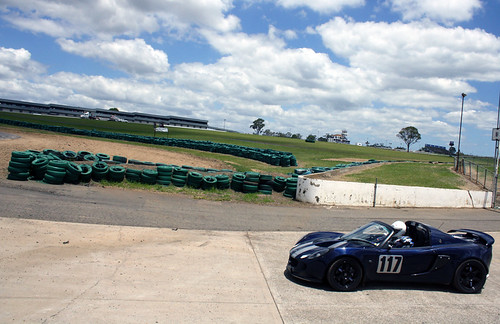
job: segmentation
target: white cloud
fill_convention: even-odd
[[[75,1],[39,0],[4,0],[0,6],[3,18],[21,29],[47,34],[51,36],[64,38],[79,37],[87,35],[100,38],[111,38],[115,36],[125,36],[136,37],[143,33],[161,32],[166,33],[189,33],[191,28],[205,28],[220,31],[228,31],[239,28],[239,19],[231,14],[226,17],[225,13],[232,8],[232,0],[207,0],[203,1],[191,0],[172,0],[168,1],[156,0],[109,1],[103,0]]]
[[[359,7],[364,6],[365,2],[364,0],[316,0],[312,1],[308,0],[278,0],[277,3],[285,8],[290,9],[298,8],[303,7],[307,7],[314,11],[325,14],[342,11],[346,7]]]
[[[31,60],[31,53],[24,48],[16,49],[0,47],[0,79],[27,79],[45,72],[44,66],[35,61]]]
[[[475,12],[483,7],[480,0],[463,0],[459,1],[455,0],[388,0],[393,11],[401,13],[404,20],[417,20],[422,18],[426,18],[447,24],[464,21],[468,21],[472,19]]]
[[[356,69],[350,69],[332,62],[326,54],[316,52],[308,48],[290,49],[286,48],[286,44],[272,33],[267,35],[226,34],[204,33],[210,44],[224,55],[218,62],[209,65],[195,64],[179,64],[174,70],[173,78],[178,86],[205,91],[223,97],[234,97],[244,100],[256,101],[264,105],[273,105],[278,104],[283,106],[298,105],[307,102],[322,105],[331,110],[339,110],[368,103],[370,95],[366,91],[366,82],[371,82],[365,78],[362,72]]]
[[[161,79],[168,72],[169,66],[167,55],[163,51],[154,49],[153,47],[145,43],[144,39],[135,39],[131,40],[119,39],[110,42],[102,41],[75,42],[69,39],[59,39],[58,43],[64,51],[85,57],[96,58],[107,61],[114,65],[118,69],[124,71],[134,76]]]
[[[336,55],[348,59],[351,68],[358,68],[371,76],[374,91],[378,92],[382,101],[388,104],[429,106],[443,104],[451,95],[465,91],[474,91],[476,90],[465,82],[471,80],[488,82],[500,80],[500,38],[479,29],[469,30],[461,27],[447,28],[433,24],[416,22],[405,24],[400,22],[388,23],[365,22],[359,23],[348,21],[338,17],[316,28],[326,46]]]

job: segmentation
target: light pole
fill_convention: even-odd
[[[457,160],[456,164],[455,171],[458,171],[459,167],[460,159],[460,149],[461,139],[462,125],[463,115],[464,99],[466,95],[465,93],[461,93],[462,97],[461,114],[460,119],[459,134],[458,143],[457,156]]]

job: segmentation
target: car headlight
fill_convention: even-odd
[[[306,259],[304,258],[310,259],[314,259],[322,256],[326,254],[329,250],[330,249],[324,249],[320,250],[310,254],[305,254],[300,257],[300,259]]]

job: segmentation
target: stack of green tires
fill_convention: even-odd
[[[113,156],[112,161],[120,163],[127,163],[127,158],[122,156],[115,156],[117,155]]]
[[[215,177],[211,176],[204,176],[203,179],[201,186],[202,189],[204,190],[208,190],[216,188],[217,184],[217,180]]]
[[[259,185],[259,193],[269,195],[271,195],[273,190],[272,183],[273,185],[273,179],[272,175],[268,175],[262,174],[261,176],[260,174]]]
[[[232,177],[231,183],[230,185],[231,189],[237,192],[242,192],[243,190],[243,184],[245,180],[245,174],[241,173],[234,173]]]
[[[79,151],[77,154],[77,159],[78,161],[82,161],[86,160],[83,158],[88,155],[92,155],[92,153],[87,151]]]
[[[80,181],[86,183],[90,182],[92,174],[92,168],[90,165],[86,164],[81,164],[80,166],[81,170]]]
[[[170,184],[172,180],[173,168],[172,166],[164,165],[158,165],[157,168],[158,175],[157,180],[157,184],[158,184],[165,186],[171,185]]]
[[[114,165],[109,168],[108,175],[108,179],[113,182],[122,182],[125,178],[126,169],[122,166],[118,165]]]
[[[172,179],[172,183],[177,187],[183,187],[186,185],[187,181],[187,177],[188,169],[185,169],[180,167],[176,167],[173,172]]]
[[[67,150],[67,151],[62,152],[62,155],[64,159],[69,161],[73,161],[77,159],[77,153],[72,151]]]
[[[188,173],[187,181],[187,185],[192,188],[199,189],[202,185],[203,180],[204,182],[203,176],[201,173],[192,171]]]
[[[297,186],[297,182],[298,178],[294,177],[291,177],[286,179],[286,186],[285,190],[283,194],[284,196],[290,198],[295,199],[296,195]]]
[[[82,172],[81,166],[77,164],[74,162],[68,162],[66,166],[66,173],[65,177],[64,182],[69,183],[75,184],[79,183],[81,174]]]
[[[98,153],[95,155],[99,160],[100,161],[108,161],[110,160],[110,156],[108,154],[102,153]]]
[[[156,184],[158,175],[158,171],[155,169],[143,169],[141,173],[140,178],[141,183],[153,185]]]
[[[97,162],[99,161],[99,158],[96,156],[92,154],[86,154],[88,155],[84,155],[83,158],[84,161]]]
[[[280,193],[284,191],[286,187],[286,180],[284,177],[278,176],[273,179],[272,184],[273,190]]]
[[[246,172],[245,175],[245,182],[244,180],[242,189],[243,193],[255,193],[259,191],[260,174],[256,172]]]
[[[229,176],[225,174],[220,174],[215,176],[217,183],[216,185],[217,189],[224,190],[229,189],[230,185],[230,183]]]
[[[126,178],[128,182],[140,182],[141,180],[141,170],[129,168],[127,168],[125,174]]]
[[[11,154],[11,159],[9,163],[8,172],[9,170],[8,179],[10,180],[27,181],[30,175],[31,164],[34,158],[34,157],[30,152],[14,151]]]
[[[66,172],[68,161],[58,160],[50,160],[47,167],[47,170],[43,178],[43,182],[50,184],[54,184],[56,185],[63,184],[66,176]]]
[[[49,159],[45,156],[41,156],[33,160],[31,164],[32,168],[32,173],[34,177],[35,180],[42,180],[47,170],[47,167],[49,163]]]
[[[98,161],[100,162],[94,162],[92,165],[92,180],[99,182],[102,180],[106,179],[109,171],[109,167],[108,164],[102,161]]]

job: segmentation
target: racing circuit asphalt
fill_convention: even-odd
[[[317,207],[296,203],[293,207],[267,206],[190,199],[174,195],[106,188],[69,185],[55,186],[34,182],[19,182],[0,180],[0,322],[92,323],[215,323],[396,323],[492,323],[500,321],[500,259],[498,246],[500,238],[500,214],[497,210],[477,209],[410,209]],[[412,219],[438,227],[445,231],[454,228],[471,228],[491,233],[497,241],[494,248],[490,274],[482,293],[477,295],[459,294],[449,287],[420,285],[369,284],[352,293],[335,292],[324,285],[310,284],[289,278],[284,273],[290,247],[306,232],[318,230],[347,231],[374,219],[389,222]]]

